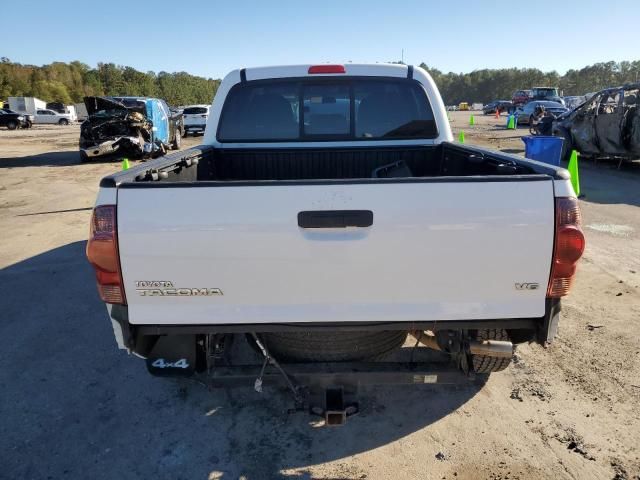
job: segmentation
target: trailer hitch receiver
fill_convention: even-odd
[[[325,422],[325,426],[337,426],[344,425],[348,417],[355,415],[359,412],[359,407],[357,402],[344,403],[344,391],[343,387],[330,387],[325,390],[325,408],[317,407],[312,407],[309,413],[324,417]]]

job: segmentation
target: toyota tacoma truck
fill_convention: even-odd
[[[516,344],[527,342],[550,343],[557,331],[561,298],[569,293],[585,243],[577,200],[567,170],[509,154],[454,142],[442,99],[431,77],[421,68],[402,65],[325,64],[239,69],[227,74],[213,100],[202,145],[102,178],[92,220],[86,255],[95,269],[98,291],[107,308],[119,347],[146,359],[148,370],[157,375],[186,374],[236,366],[224,353],[239,347],[230,337],[251,345],[258,358],[255,388],[260,391],[265,368],[286,379],[287,386],[309,376],[314,364],[325,374],[356,374],[373,381],[393,378],[389,360],[401,350],[420,345],[444,355],[467,374],[485,374],[507,368]],[[409,381],[428,383],[438,377],[414,374]]]

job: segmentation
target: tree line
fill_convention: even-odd
[[[2,57],[0,61],[0,100],[4,100],[9,96],[33,96],[49,102],[56,101],[67,104],[80,102],[84,96],[101,95],[113,96],[126,95],[159,97],[174,105],[210,103],[220,83],[219,79],[204,78],[183,72],[141,72],[131,67],[116,65],[112,63],[98,63],[96,69],[77,61],[68,63],[56,62],[43,66],[23,65]],[[582,95],[611,86],[640,81],[640,60],[636,61],[610,62],[597,63],[578,70],[572,69],[561,75],[555,71],[546,72],[533,68],[482,69],[466,73],[443,72],[424,63],[419,65],[429,71],[440,90],[446,104],[457,104],[461,102],[487,102],[499,99],[510,99],[514,91],[539,86],[556,86],[566,95]]]
[[[564,95],[582,95],[609,87],[640,81],[640,60],[636,61],[610,62],[597,63],[578,70],[572,69],[561,75],[557,71],[546,72],[532,68],[485,69],[473,71],[469,73],[444,73],[423,63],[420,65],[430,73],[439,89],[445,104],[454,105],[463,102],[480,102],[485,103],[495,100],[510,100],[515,90],[528,89],[535,86],[545,86],[558,87]]]
[[[81,102],[84,96],[145,96],[163,98],[171,105],[210,104],[221,80],[191,75],[185,72],[170,73],[162,71],[158,73],[151,72],[141,72],[131,67],[116,65],[112,63],[98,63],[96,69],[77,61],[68,63],[56,62],[42,66],[24,65],[12,62],[3,56],[0,60],[0,100],[5,100],[10,96],[32,96],[48,102],[60,102],[66,104]]]

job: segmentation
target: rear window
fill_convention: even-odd
[[[224,104],[217,137],[220,142],[310,141],[437,138],[437,131],[432,110],[426,95],[420,84],[413,80],[400,79],[356,78],[347,79],[280,80],[259,81],[242,83],[232,88]]]
[[[205,107],[188,107],[183,110],[183,114],[207,114],[209,110]]]

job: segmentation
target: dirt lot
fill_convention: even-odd
[[[574,291],[564,302],[560,336],[550,349],[527,345],[518,349],[516,363],[505,373],[493,375],[484,386],[385,388],[372,389],[363,399],[363,413],[338,429],[314,428],[306,414],[287,415],[289,396],[269,389],[261,396],[250,389],[209,391],[192,382],[148,377],[143,362],[117,350],[103,304],[99,301],[84,251],[90,212],[100,178],[120,167],[112,163],[79,164],[77,151],[78,127],[42,127],[27,131],[0,131],[0,286],[2,317],[0,324],[0,415],[0,477],[10,479],[96,478],[245,479],[295,478],[352,479],[528,479],[532,478],[619,479],[640,478],[640,167],[628,166],[617,172],[607,164],[582,163],[583,212],[588,245]],[[503,129],[504,121],[476,114],[477,126],[468,127],[468,113],[451,113],[455,135],[463,127],[468,141],[513,152],[522,151],[524,129],[514,132]],[[187,139],[187,147],[200,139]]]

